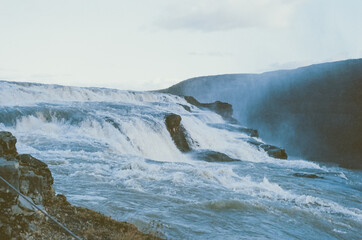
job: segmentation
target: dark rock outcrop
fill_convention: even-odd
[[[84,208],[74,206],[69,203],[64,195],[55,195],[53,187],[53,178],[47,165],[39,160],[27,154],[18,155],[15,145],[16,139],[10,132],[0,132],[0,176],[3,178],[24,195],[25,197],[20,196],[2,180],[0,180],[0,239],[71,239],[70,235],[56,225],[47,217],[27,201],[29,201],[43,209],[71,231],[75,234],[84,239],[160,239],[152,234],[146,234],[139,232],[135,225],[124,222],[118,222],[97,212]]]
[[[265,152],[266,151],[268,155],[274,158],[283,159],[287,159],[288,157],[286,152],[285,149],[280,148],[275,146],[266,144],[263,144],[258,147],[262,148]]]
[[[191,108],[189,106],[182,104],[177,104],[183,107],[186,111],[191,112]]]
[[[246,134],[247,135],[251,137],[259,137],[259,135],[258,130],[250,128],[243,127],[239,127],[238,129],[237,127],[238,131],[239,131]]]
[[[23,194],[31,198],[35,204],[44,204],[46,205],[51,202],[54,195],[54,190],[52,186],[53,182],[53,178],[49,169],[47,165],[41,161],[35,158],[28,154],[22,154],[15,157],[19,163],[21,176],[20,177],[20,189]]]
[[[287,159],[288,157],[286,152],[285,149],[280,148],[272,145],[262,143],[252,138],[245,140],[251,145],[256,146],[259,150],[262,149],[267,152],[267,154],[271,157],[281,159]]]
[[[181,124],[180,124],[182,119],[181,116],[174,114],[170,114],[165,117],[165,122],[167,129],[169,132],[174,142],[178,149],[182,152],[187,152],[191,150],[187,141],[186,136],[185,130]]]
[[[116,121],[109,117],[105,117],[104,120],[109,123],[115,128],[121,132],[122,132],[120,124],[116,122]]]
[[[9,132],[4,131],[0,132],[0,156],[4,157],[5,158],[11,158],[17,155],[17,151],[15,145],[17,141],[17,139]]]
[[[300,177],[315,179],[319,178],[320,179],[324,179],[324,177],[319,176],[315,174],[310,174],[300,173],[296,173],[294,174],[293,175],[293,176]]]
[[[19,166],[17,163],[13,162],[9,162],[5,160],[6,159],[0,157],[0,176],[5,179],[16,188],[19,189],[19,185],[20,171],[18,170]],[[2,222],[5,215],[4,214],[7,210],[5,209],[10,209],[10,207],[16,204],[16,194],[8,189],[8,188],[0,179],[0,232],[2,232],[1,229],[1,222]]]
[[[233,122],[238,122],[232,117],[233,113],[233,109],[231,104],[225,102],[217,101],[216,101],[212,103],[201,103],[191,96],[186,96],[184,97],[187,102],[197,107],[201,108],[205,108],[215,112],[216,113],[223,117],[225,120]]]
[[[240,160],[234,159],[223,153],[217,152],[216,151],[206,150],[207,151],[202,151],[195,153],[196,157],[199,159],[209,162],[229,162],[238,161]]]
[[[39,160],[27,154],[21,155],[17,155],[17,150],[15,145],[17,141],[15,137],[9,132],[0,132],[0,176],[7,181],[24,195],[32,202],[37,205],[46,206],[50,204],[54,196],[54,190],[52,186],[53,180],[51,173],[47,165]],[[0,235],[7,239],[15,236],[17,237],[22,236],[31,230],[32,225],[31,222],[38,218],[34,207],[29,204],[27,200],[17,194],[5,183],[1,179],[0,184],[0,203],[1,207],[0,214]]]
[[[244,127],[234,124],[224,124],[215,123],[211,124],[207,124],[209,125],[216,128],[223,129],[235,132],[240,132],[247,135],[251,137],[259,137],[259,135],[258,130],[250,128]]]

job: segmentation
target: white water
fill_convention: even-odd
[[[151,221],[160,221],[165,236],[174,239],[188,239],[221,238],[240,239],[267,238],[278,239],[282,238],[335,239],[357,239],[362,225],[361,194],[361,172],[344,169],[303,160],[283,160],[271,158],[241,139],[249,137],[240,132],[211,127],[215,124],[228,124],[217,114],[199,109],[189,104],[182,98],[166,94],[122,91],[109,89],[65,87],[61,86],[0,82],[0,130],[11,131],[18,139],[18,152],[29,153],[46,162],[54,175],[56,192],[66,195],[72,203],[95,209],[120,220],[133,222],[142,229]],[[195,151],[210,150],[223,153],[241,161],[228,163],[212,163],[196,159],[194,155],[181,153],[174,144],[164,124],[164,116],[170,113],[182,115],[182,123],[187,132],[191,148]],[[311,179],[292,176],[296,173],[318,174],[322,179]],[[190,107],[192,112],[187,112],[182,105]]]

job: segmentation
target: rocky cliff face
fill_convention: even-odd
[[[123,222],[119,222],[94,211],[87,209],[71,205],[63,195],[56,195],[52,186],[53,182],[53,177],[47,165],[41,161],[27,154],[18,154],[15,144],[17,140],[10,132],[0,132],[0,176],[24,195],[24,198],[13,190],[2,180],[0,180],[0,239],[72,239],[72,237],[32,205],[29,201],[44,210],[81,238],[86,239],[159,239],[151,234],[144,234],[138,231],[134,225]]]

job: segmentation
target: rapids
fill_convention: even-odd
[[[133,223],[145,231],[160,231],[165,238],[173,239],[359,239],[362,227],[362,171],[344,169],[332,164],[323,164],[300,159],[284,160],[272,158],[244,141],[248,136],[236,130],[215,113],[199,109],[189,104],[182,98],[168,94],[127,91],[98,88],[85,88],[0,81],[0,130],[11,131],[17,138],[18,153],[28,153],[48,164],[54,176],[54,187],[57,193],[63,193],[71,203],[99,211],[116,219]],[[193,153],[181,153],[174,144],[165,126],[164,116],[174,112],[182,117],[182,124],[186,130],[190,146],[194,150],[209,150],[223,153],[240,161],[230,162],[205,162],[195,157]],[[320,178],[306,178],[307,174],[314,174]],[[192,111],[187,111],[184,106],[188,106]]]

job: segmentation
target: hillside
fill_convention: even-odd
[[[260,131],[261,137],[267,141],[284,147],[292,156],[306,158],[311,160],[336,162],[345,167],[362,169],[362,141],[362,59],[350,60],[313,65],[292,70],[285,70],[256,74],[235,74],[199,77],[186,80],[161,91],[178,95],[193,96],[199,101],[208,102],[218,100],[231,103],[234,108],[234,117],[247,127],[256,128]]]

